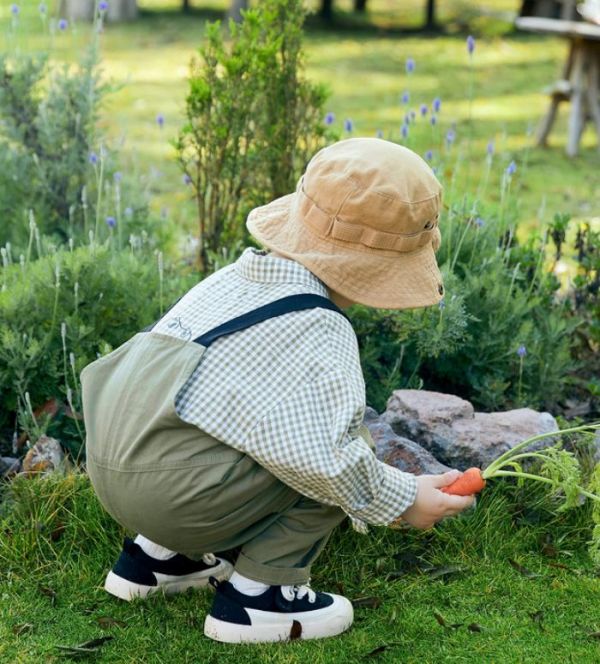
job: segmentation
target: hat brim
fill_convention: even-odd
[[[262,245],[302,264],[329,287],[352,301],[376,308],[393,309],[406,309],[430,306],[439,303],[443,296],[442,279],[431,242],[412,252],[397,253],[366,248],[360,249],[342,240],[331,238],[323,239],[293,214],[295,193],[282,197],[251,211],[245,223],[249,231]]]

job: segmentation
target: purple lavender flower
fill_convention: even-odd
[[[491,157],[492,156],[493,156],[495,149],[494,141],[492,140],[490,140],[487,145],[487,155]]]
[[[329,126],[333,124],[335,120],[335,114],[332,112],[328,112],[325,117],[324,120],[325,125]]]
[[[183,179],[184,184],[189,185],[192,183],[192,179],[188,174],[184,174]]]
[[[407,124],[403,124],[401,128],[401,132],[402,138],[406,139],[408,137],[409,129],[408,125]]]
[[[433,100],[432,105],[432,109],[434,113],[438,113],[440,112],[441,104],[441,100],[438,96]]]
[[[478,228],[479,228],[483,227],[485,222],[484,221],[482,218],[478,217],[475,218],[474,222]]]
[[[449,129],[446,134],[446,143],[447,143],[449,147],[454,141],[456,137],[455,131],[453,129]]]
[[[416,113],[413,109],[411,112],[410,110],[410,120],[413,121],[416,119]]]
[[[426,161],[430,162],[432,160],[433,156],[433,151],[431,150],[427,150],[424,156]]]
[[[158,125],[162,130],[163,127],[165,122],[165,118],[163,114],[161,113],[159,113],[156,118],[156,121]]]
[[[410,100],[410,92],[407,90],[405,90],[402,95],[401,100],[403,104],[408,104]]]
[[[131,218],[133,215],[133,209],[130,207],[126,207],[124,211],[124,213],[127,218]]]
[[[352,120],[347,118],[344,122],[344,127],[345,131],[349,133],[353,131],[353,122]]]
[[[68,25],[68,21],[65,19],[60,19],[58,23],[58,26],[59,30],[64,31],[67,29]]]
[[[472,55],[474,51],[475,47],[475,40],[473,36],[469,35],[467,38],[467,48],[469,55]]]
[[[108,2],[103,0],[99,3],[98,8],[101,11],[106,11],[108,8]]]
[[[89,155],[88,159],[91,164],[93,165],[97,164],[98,160],[98,157],[96,153],[92,152]]]
[[[435,126],[437,122],[437,117],[434,115],[432,115],[430,119],[430,122],[432,126]]]
[[[439,301],[438,305],[440,310],[443,310],[445,307],[446,306],[445,303],[444,299],[443,299]]]
[[[404,117],[404,123],[408,125],[409,123],[410,125],[411,117],[409,113],[408,113],[406,113]]]
[[[519,358],[523,358],[526,356],[527,352],[525,345],[521,344],[516,351]]]
[[[510,162],[510,163],[506,169],[506,172],[505,170],[507,176],[511,176],[516,172],[517,168],[517,166],[514,160]]]
[[[376,134],[376,138],[383,139],[383,137],[384,135],[382,130],[381,129],[377,129]]]
[[[38,10],[40,14],[46,14],[47,12],[47,5],[44,3],[40,3],[38,7]]]
[[[122,178],[122,173],[119,171],[118,171],[113,174],[114,181],[118,183],[121,182]]]
[[[422,104],[420,107],[420,113],[423,118],[428,112],[428,108],[426,104]]]
[[[406,61],[406,72],[410,74],[411,73],[415,70],[415,63],[414,59],[409,57]]]
[[[110,228],[114,228],[116,225],[116,220],[114,216],[107,216],[106,219],[106,223]]]
[[[19,6],[16,4],[12,4],[10,10],[11,8],[11,13],[15,16],[17,16],[19,14],[20,10]]]

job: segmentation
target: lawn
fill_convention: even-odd
[[[374,529],[368,537],[341,526],[313,570],[313,587],[343,593],[357,602],[354,627],[346,635],[325,641],[237,647],[213,642],[202,636],[203,619],[210,606],[210,591],[188,591],[186,595],[153,598],[128,604],[102,591],[103,576],[119,551],[121,531],[100,508],[85,477],[73,476],[67,479],[21,480],[14,485],[19,500],[16,507],[5,506],[0,545],[0,662],[53,662],[66,653],[57,646],[71,646],[102,637],[113,637],[98,649],[96,662],[232,662],[240,664],[312,662],[320,664],[372,661],[417,663],[454,662],[542,663],[567,662],[591,664],[600,660],[600,608],[598,601],[600,579],[585,554],[589,508],[585,505],[559,517],[552,515],[550,502],[543,492],[499,483],[487,492],[472,511],[438,524],[432,531]]]

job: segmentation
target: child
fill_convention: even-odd
[[[82,370],[88,473],[101,503],[121,525],[140,534],[133,541],[126,538],[121,555],[106,580],[105,590],[126,600],[162,589],[175,592],[212,583],[217,590],[205,625],[205,635],[224,642],[260,642],[333,636],[351,627],[353,608],[346,598],[309,588],[310,569],[336,525],[349,515],[356,529],[365,530],[366,524],[393,525],[400,520],[422,529],[471,505],[474,498],[451,496],[438,490],[458,478],[459,471],[415,477],[376,460],[364,420],[365,390],[356,336],[343,309],[356,302],[375,307],[398,309],[435,305],[443,296],[443,285],[434,254],[441,240],[438,227],[441,187],[428,165],[411,150],[380,139],[354,138],[324,148],[312,158],[294,193],[251,211],[246,224],[251,234],[271,252],[248,247],[236,262],[213,273],[185,294],[159,321]],[[240,548],[233,571],[230,563],[207,552]]]

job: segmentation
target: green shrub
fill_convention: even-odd
[[[9,243],[16,254],[25,250],[34,220],[38,231],[56,244],[66,243],[70,239],[87,242],[91,231],[99,242],[112,234],[118,247],[127,247],[129,233],[139,233],[142,227],[149,231],[158,224],[149,220],[148,206],[137,184],[132,183],[118,171],[119,154],[108,147],[105,136],[98,126],[99,111],[111,86],[101,82],[100,59],[97,44],[98,25],[94,23],[89,46],[85,49],[77,66],[51,64],[48,54],[30,55],[22,52],[0,53],[0,214],[0,244]]]
[[[159,317],[197,278],[176,276],[170,267],[162,268],[162,256],[145,236],[132,238],[130,251],[110,250],[107,245],[82,246],[72,250],[62,249],[29,263],[7,265],[2,272],[3,289],[0,293],[0,429],[5,431],[4,439],[8,440],[17,423],[33,440],[43,430],[57,437],[76,456],[82,443],[82,426],[76,416],[81,413],[79,375],[85,365],[116,347]],[[50,400],[56,400],[61,407],[59,413],[49,421],[40,421],[31,414]]]
[[[563,396],[569,372],[576,366],[570,349],[573,332],[581,322],[568,305],[557,298],[558,280],[543,266],[548,239],[532,237],[523,247],[515,239],[514,229],[492,214],[485,221],[464,212],[469,206],[451,206],[442,224],[442,247],[437,256],[446,283],[446,296],[439,306],[410,311],[372,310],[356,305],[348,311],[358,336],[369,404],[381,413],[393,389],[422,387],[457,394],[488,410],[527,405],[554,409]]]
[[[294,191],[297,180],[310,156],[325,143],[326,131],[322,121],[326,90],[306,81],[302,73],[302,29],[305,13],[299,0],[265,0],[257,8],[246,11],[240,25],[230,22],[231,41],[226,44],[219,22],[207,25],[204,45],[199,49],[200,58],[192,62],[186,106],[186,121],[175,144],[180,165],[193,188],[198,210],[200,247],[198,259],[201,272],[210,265],[209,251],[218,251],[219,246],[241,246],[249,240],[243,221],[250,208]]]

